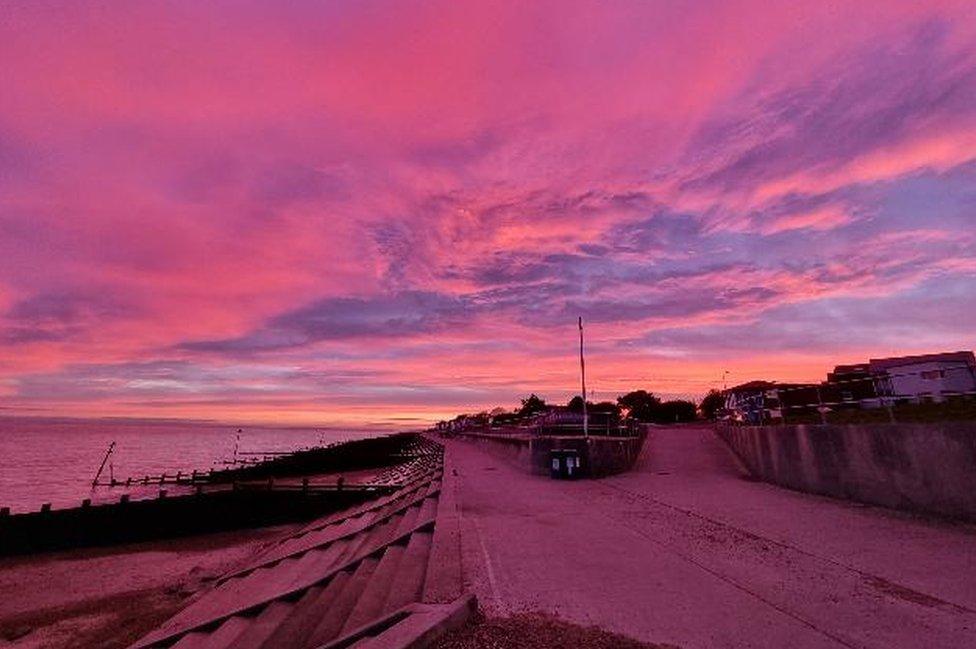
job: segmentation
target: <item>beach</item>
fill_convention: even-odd
[[[110,649],[127,646],[174,613],[221,574],[246,562],[269,542],[296,527],[290,525],[228,532],[102,548],[85,549],[0,559],[0,647],[59,649],[86,646]]]

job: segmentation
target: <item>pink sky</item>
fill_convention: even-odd
[[[587,320],[590,378],[598,400],[634,388],[693,398],[728,379],[820,379],[833,364],[902,353],[973,349],[976,322],[976,13],[972,2],[401,2],[11,3],[0,20],[0,413],[37,415],[200,417],[224,420],[404,425],[500,404],[511,407],[530,390],[563,401],[576,390],[575,318]]]

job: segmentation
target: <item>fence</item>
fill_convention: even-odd
[[[843,375],[819,384],[757,384],[753,387],[729,392],[723,419],[728,423],[745,425],[817,423],[821,424],[918,422],[965,419],[976,419],[976,371],[969,365],[933,367],[910,372],[878,373],[859,372]]]
[[[546,415],[527,415],[519,417],[509,417],[491,422],[486,418],[474,418],[452,425],[436,426],[435,431],[448,437],[457,434],[480,433],[489,433],[495,435],[571,436],[583,436],[584,430],[581,413],[572,413],[567,417],[564,412],[562,417],[546,419]],[[632,437],[639,434],[639,422],[615,414],[591,411],[588,415],[587,433],[592,436],[603,437]]]
[[[616,417],[595,417],[591,414],[585,432],[589,435],[599,437],[633,437],[639,434],[638,428],[639,424],[635,420]],[[581,420],[580,422],[544,423],[528,426],[525,431],[537,436],[583,436],[585,431]]]

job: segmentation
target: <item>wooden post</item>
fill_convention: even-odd
[[[49,513],[51,510],[51,503],[43,503],[40,509],[41,513]]]
[[[99,477],[104,469],[105,465],[113,451],[115,446],[115,441],[111,442],[99,468],[92,482],[92,487],[97,486]]]

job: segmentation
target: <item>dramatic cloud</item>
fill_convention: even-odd
[[[837,363],[881,355],[973,347],[976,319],[976,19],[971,2],[890,0],[831,5],[819,2],[479,2],[402,2],[83,4],[21,3],[4,8],[0,29],[0,408],[11,413],[146,415],[390,425],[515,402],[529,390],[565,400],[575,391],[575,318],[586,318],[593,385],[601,398],[636,386],[689,397],[702,394],[728,370],[734,378],[813,379]]]

